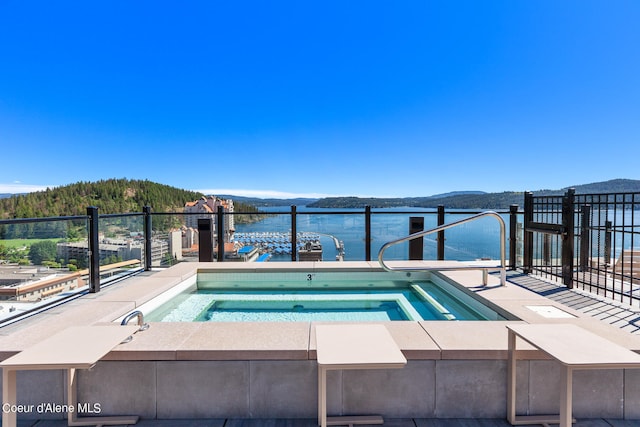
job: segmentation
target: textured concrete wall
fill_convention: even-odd
[[[598,417],[619,419],[624,417],[624,382],[623,369],[608,370],[574,371],[573,380],[573,416],[580,418],[594,418]],[[559,384],[561,375],[559,364],[549,361],[530,361],[530,367],[529,380],[530,386],[528,394],[529,398],[529,414],[535,414],[558,413],[560,394]]]
[[[18,405],[22,405],[27,412],[18,412],[18,419],[63,419],[63,413],[50,405],[62,405],[65,401],[65,377],[63,371],[59,370],[48,370],[46,371],[21,371],[17,372],[17,401]],[[2,391],[0,386],[0,397],[2,397]]]
[[[280,361],[106,361],[98,363],[93,369],[79,371],[78,397],[80,404],[99,404],[103,415],[137,415],[148,418],[315,418],[317,414],[317,363],[313,360]],[[394,418],[506,418],[506,360],[410,360],[403,369],[334,371],[328,372],[328,408],[331,415],[361,414],[372,413]],[[640,370],[599,370],[574,372],[574,415],[578,418],[640,418]],[[560,369],[555,362],[541,360],[520,360],[517,369],[517,410],[520,415],[558,413]],[[65,403],[64,376],[62,371],[33,371],[18,373],[18,403],[33,404],[48,402]],[[19,418],[63,418],[61,413],[20,414]]]

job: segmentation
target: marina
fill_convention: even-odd
[[[252,247],[258,249],[262,261],[267,260],[269,255],[291,255],[292,251],[292,240],[291,232],[239,232],[234,234],[232,241],[240,247],[240,249]],[[320,241],[320,233],[304,232],[298,232],[296,235],[296,252],[302,255],[313,254],[315,259],[313,260],[322,260],[322,245]]]
[[[299,233],[317,235],[322,246],[324,261],[356,261],[365,259],[365,219],[362,209],[343,209],[341,214],[335,214],[327,209],[299,206],[296,221],[296,227]],[[495,243],[498,238],[497,231],[483,222],[447,231],[446,243],[447,257],[463,261],[471,261],[482,258],[498,259],[499,255],[499,247]],[[423,217],[425,229],[437,226],[436,209],[416,209],[411,213],[401,212],[407,209],[381,208],[374,213],[371,223],[371,251],[376,254],[383,243],[406,233],[411,215]],[[254,235],[259,238],[273,234],[284,234],[288,236],[291,226],[291,215],[279,213],[285,211],[288,207],[278,206],[261,209],[270,215],[258,222],[247,224],[236,224],[235,236]],[[437,259],[437,247],[436,236],[425,236],[424,241],[424,259]],[[407,245],[399,245],[388,252],[389,259],[405,260],[408,249]],[[447,221],[453,221],[467,216],[466,212],[447,215]],[[290,261],[290,250],[289,256],[273,254],[272,261]]]

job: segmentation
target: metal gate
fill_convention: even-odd
[[[535,196],[531,193],[525,193],[524,208],[524,250],[523,269],[527,272],[561,279],[562,283],[569,288],[576,286],[627,303],[640,304],[640,212],[640,193],[575,194],[575,189],[570,189],[563,195]]]

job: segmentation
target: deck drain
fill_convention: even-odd
[[[524,306],[539,315],[546,318],[574,318],[577,317],[560,309],[554,306],[546,305],[532,305],[528,306]]]

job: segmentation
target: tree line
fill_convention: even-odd
[[[164,231],[181,226],[184,222],[181,215],[187,202],[196,200],[204,196],[202,193],[180,189],[146,180],[108,179],[95,182],[80,182],[43,191],[13,196],[9,198],[0,199],[0,219],[65,217],[86,215],[88,206],[97,206],[99,214],[122,214],[142,212],[143,206],[151,206],[153,212],[176,213],[176,215],[153,216],[153,231]],[[0,225],[0,239],[31,238],[61,238],[72,240],[84,238],[86,234],[86,223],[83,219],[71,221],[52,221],[10,225]],[[254,206],[234,201],[235,211],[251,213],[250,215],[238,215],[235,223],[256,222],[267,216]],[[123,229],[142,229],[140,216],[109,218],[109,225]]]
[[[522,207],[524,203],[524,192],[505,191],[493,193],[461,192],[444,196],[393,198],[330,197],[321,199],[308,205],[308,207],[329,208],[363,208],[368,205],[374,208],[409,207],[435,208],[440,204],[449,209],[508,209],[510,205],[516,204]],[[608,181],[572,186],[576,190],[576,194],[600,194],[623,193],[640,193],[640,180],[622,179],[615,179]],[[557,190],[543,190],[533,191],[534,195],[563,195],[569,187]]]
[[[87,206],[97,206],[101,214],[140,212],[145,205],[152,206],[157,212],[174,212],[181,211],[187,201],[195,200],[203,196],[202,193],[180,189],[166,185],[155,183],[148,180],[108,179],[95,182],[80,182],[43,191],[14,196],[0,200],[0,217],[5,219],[10,218],[30,218],[85,215]]]

